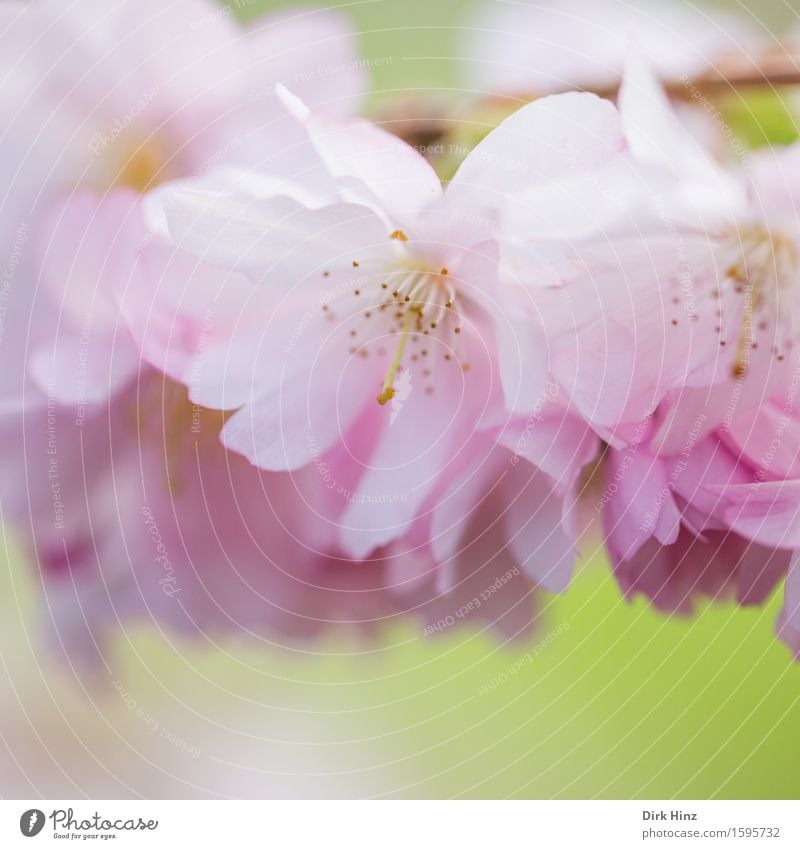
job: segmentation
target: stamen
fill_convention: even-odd
[[[400,365],[404,352],[408,337],[415,314],[414,308],[409,308],[406,314],[398,344],[392,361],[390,364],[381,392],[377,395],[377,400],[380,405],[384,405],[394,398],[396,392],[393,386],[397,371]]]
[[[758,227],[735,232],[731,250],[736,254],[725,264],[725,280],[743,299],[738,336],[735,342],[735,358],[730,370],[735,380],[745,377],[749,369],[750,351],[758,349],[757,335],[768,331],[774,322],[776,336],[772,354],[777,355],[791,334],[791,313],[786,304],[787,290],[791,291],[798,264],[797,250],[792,237]],[[722,329],[722,310],[716,311],[718,332]],[[718,298],[720,293],[712,291],[712,295]],[[721,340],[719,345],[724,346],[726,340]]]

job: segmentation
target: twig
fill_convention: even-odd
[[[775,88],[800,84],[800,44],[776,44],[773,49],[756,57],[740,53],[719,58],[712,68],[695,77],[665,82],[665,88],[671,97],[678,100],[695,100],[699,93],[711,100],[748,88]],[[431,145],[445,137],[450,129],[462,119],[463,115],[449,113],[439,103],[435,114],[425,114],[424,106],[409,112],[406,104],[398,110],[382,115],[387,123],[392,124],[391,130],[412,144]],[[529,102],[539,96],[535,91],[495,95],[483,99],[475,105],[475,113],[480,114],[481,110]],[[604,97],[614,98],[619,85],[586,89]]]

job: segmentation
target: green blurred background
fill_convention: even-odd
[[[116,646],[116,667],[125,698],[101,685],[83,682],[46,659],[36,645],[35,612],[39,592],[7,538],[0,596],[0,632],[4,649],[0,674],[0,794],[6,796],[87,797],[320,796],[599,798],[797,798],[800,788],[800,669],[772,633],[781,593],[762,609],[741,610],[729,603],[703,608],[694,620],[663,618],[640,602],[625,602],[600,558],[584,563],[568,593],[547,602],[549,646],[501,646],[486,636],[461,632],[430,640],[411,628],[392,631],[381,647],[336,642],[305,652],[280,652],[261,646],[228,644],[213,651],[141,630]],[[459,95],[454,26],[468,4],[460,0],[368,0],[345,5],[361,30],[364,56],[391,58],[375,67],[373,107],[384,97],[428,89],[450,98]],[[759,96],[727,107],[740,131],[755,142],[794,134],[774,96]],[[288,4],[239,1],[243,18]],[[785,11],[759,4],[759,14],[774,25]]]

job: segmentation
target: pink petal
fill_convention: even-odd
[[[796,657],[800,658],[800,554],[795,553],[792,560],[785,586],[785,592],[784,605],[779,618],[777,630],[779,635],[794,653]]]
[[[128,285],[135,284],[138,250],[144,238],[145,230],[136,195],[120,189],[99,202],[92,194],[82,192],[52,205],[43,226],[50,235],[41,264],[42,281],[60,314],[49,344],[42,344],[32,357],[31,370],[46,392],[69,404],[97,403],[115,392],[136,372],[138,357],[128,332],[119,319],[118,299]]]
[[[464,429],[470,425],[458,419],[460,386],[438,382],[432,395],[425,392],[423,385],[414,385],[393,423],[388,417],[380,438],[360,479],[352,500],[342,517],[342,545],[352,557],[362,558],[375,549],[402,536],[415,518],[449,465],[458,462],[459,451],[464,450]],[[367,403],[377,403],[371,397]]]
[[[561,492],[572,487],[584,466],[596,457],[600,441],[583,420],[551,402],[542,404],[535,414],[526,419],[515,419],[504,429],[499,438],[499,442],[518,456],[547,473]]]
[[[738,601],[743,604],[763,603],[785,572],[789,558],[787,553],[755,545],[730,532],[713,531],[699,538],[683,528],[677,541],[670,545],[660,545],[654,538],[644,544],[631,560],[614,560],[615,574],[624,592],[629,596],[641,591],[658,608],[667,612],[692,613],[696,596],[704,596],[717,601],[735,592]]]
[[[312,275],[317,288],[323,286],[323,272],[333,267],[344,268],[367,260],[392,246],[386,226],[368,207],[351,204],[334,204],[317,209],[310,209],[287,197],[255,198],[228,193],[184,189],[175,193],[165,207],[170,233],[180,248],[189,252],[205,262],[244,272],[257,281],[267,278],[275,285],[288,279],[290,287],[306,282]]]
[[[789,418],[786,407],[773,403],[762,403],[759,407],[748,410],[739,411],[722,431],[721,438],[735,450],[743,455],[753,467],[770,476],[786,479],[800,478],[800,431],[795,420]]]
[[[603,525],[608,547],[614,561],[630,560],[649,539],[654,538],[663,544],[674,543],[678,536],[681,522],[681,514],[674,500],[674,482],[670,480],[668,462],[653,456],[643,448],[635,445],[623,450],[609,452],[604,484]]]
[[[368,76],[359,57],[356,35],[348,18],[337,10],[301,8],[271,13],[255,19],[250,25],[246,37],[246,45],[252,58],[247,73],[252,79],[252,97],[271,97],[270,87],[275,83],[282,83],[304,100],[310,106],[321,109],[327,114],[348,115],[355,112],[366,89]]]
[[[205,352],[214,350],[244,328],[242,318],[255,299],[253,286],[248,278],[235,272],[228,272],[200,262],[190,255],[174,248],[167,240],[153,235],[139,253],[137,280],[120,298],[120,308],[127,327],[135,339],[143,358],[156,368],[196,389],[203,373],[202,359]]]
[[[800,480],[786,481],[773,481],[725,486],[706,486],[707,491],[718,496],[728,505],[723,514],[726,521],[739,533],[753,540],[775,548],[800,548]]]
[[[468,286],[468,297],[479,304],[491,319],[493,342],[496,349],[497,363],[507,411],[511,413],[529,413],[542,405],[549,391],[548,352],[545,338],[538,319],[527,314],[524,294],[515,292],[514,288],[499,278],[497,262],[497,245],[491,241],[476,246],[466,254],[456,271],[457,278]]]
[[[576,169],[592,168],[617,156],[625,147],[621,124],[616,109],[607,101],[587,93],[571,93],[539,99],[519,109],[486,136],[462,163],[448,190],[470,189],[513,194],[575,174]]]
[[[146,230],[137,196],[129,190],[119,189],[100,200],[92,192],[80,191],[52,203],[41,226],[46,237],[41,263],[43,283],[68,320],[80,325],[90,317],[92,323],[113,331],[118,315],[115,299],[132,281],[140,247],[145,240]]]
[[[511,502],[505,517],[510,547],[523,570],[535,583],[553,592],[561,592],[569,585],[575,558],[575,541],[565,533],[564,516],[564,500],[555,492],[552,482],[548,476],[525,463],[512,468],[507,479],[508,495]]]
[[[279,95],[287,106],[304,124],[315,148],[329,174],[341,184],[345,198],[354,202],[370,204],[391,214],[408,217],[413,223],[413,214],[438,200],[442,193],[441,183],[433,169],[420,153],[394,135],[367,121],[336,121],[307,110],[302,102],[285,91],[279,91]]]
[[[635,157],[641,160],[666,166],[688,180],[705,181],[727,179],[724,171],[700,146],[678,119],[672,108],[662,85],[641,52],[632,50],[627,63],[625,76],[619,92],[619,107],[624,127],[625,136]]]
[[[375,367],[368,362],[352,357],[349,368],[341,358],[323,351],[311,362],[303,355],[287,355],[272,364],[272,368],[262,374],[251,375],[253,401],[232,416],[223,429],[222,438],[226,447],[245,456],[254,464],[265,470],[280,471],[301,468],[324,456],[344,435],[358,418],[364,405],[374,401],[365,397],[363,391],[364,382],[372,380]]]
[[[499,474],[509,459],[504,452],[485,451],[477,451],[472,462],[468,463],[462,472],[452,480],[447,488],[437,500],[432,514],[431,531],[431,547],[436,561],[443,563],[458,554],[467,528],[480,504],[485,500],[492,502],[499,500],[503,495],[498,489],[502,480]]]
[[[575,222],[579,210],[597,202],[595,171],[619,158],[625,147],[618,115],[610,103],[590,94],[571,93],[541,99],[521,108],[489,133],[464,161],[446,191],[448,206],[461,211],[462,218],[498,222],[510,215],[511,232],[524,233],[527,239],[546,238],[555,231],[562,238],[567,236],[561,231]],[[579,197],[586,190],[592,195],[592,202]],[[570,207],[569,215],[562,215],[564,207]],[[582,222],[579,229],[583,233],[587,226]]]

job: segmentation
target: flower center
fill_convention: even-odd
[[[393,310],[393,324],[391,332],[399,336],[395,351],[377,399],[379,404],[384,405],[396,396],[394,382],[405,352],[409,335],[416,334],[425,336],[456,319],[452,310],[455,299],[455,291],[445,267],[437,272],[424,270],[399,272],[390,296],[382,301],[379,308]],[[391,283],[384,281],[380,286],[388,291]],[[461,328],[455,325],[454,332],[459,333]]]
[[[125,186],[141,194],[152,189],[172,175],[168,166],[169,155],[167,150],[161,145],[157,139],[151,139],[126,149],[122,156],[121,160],[117,160],[118,169],[114,176],[113,186]]]
[[[126,187],[140,194],[147,192],[166,180],[182,176],[181,169],[175,163],[174,150],[167,139],[153,135],[143,137],[138,134],[127,131],[116,135],[96,133],[89,142],[91,164],[85,181],[96,190],[104,192],[110,189]]]
[[[193,466],[196,461],[195,452],[199,449],[210,451],[219,444],[217,436],[231,414],[224,411],[213,410],[195,405],[190,401],[186,387],[162,375],[152,374],[140,381],[136,396],[131,399],[130,421],[139,441],[160,447],[158,454],[164,461],[164,484],[174,497],[178,497],[185,489],[184,470]]]
[[[778,361],[783,361],[785,354],[791,351],[796,341],[793,323],[791,304],[787,304],[787,298],[797,299],[797,278],[800,265],[796,242],[789,235],[771,232],[762,227],[753,227],[737,231],[730,246],[735,253],[735,259],[725,271],[725,278],[744,299],[735,360],[732,371],[734,377],[741,378],[747,373],[750,351],[758,347],[760,337],[772,328],[772,338],[767,340],[772,346],[772,353]]]
[[[398,230],[389,235],[395,244],[391,259],[352,259],[352,269],[360,269],[358,278],[342,281],[349,293],[356,296],[357,308],[346,307],[344,325],[349,335],[349,354],[364,359],[389,357],[383,380],[375,397],[379,405],[384,406],[394,399],[401,402],[408,385],[409,372],[414,371],[424,380],[425,394],[435,393],[434,375],[457,366],[463,374],[471,370],[469,363],[462,362],[458,352],[464,349],[466,340],[462,337],[461,317],[474,308],[471,299],[457,290],[457,280],[439,260],[410,249],[405,232]],[[336,322],[338,310],[334,304],[341,303],[341,290],[322,305],[322,313],[329,322]],[[323,268],[322,277],[330,277],[332,271]],[[385,340],[394,337],[390,351]]]

